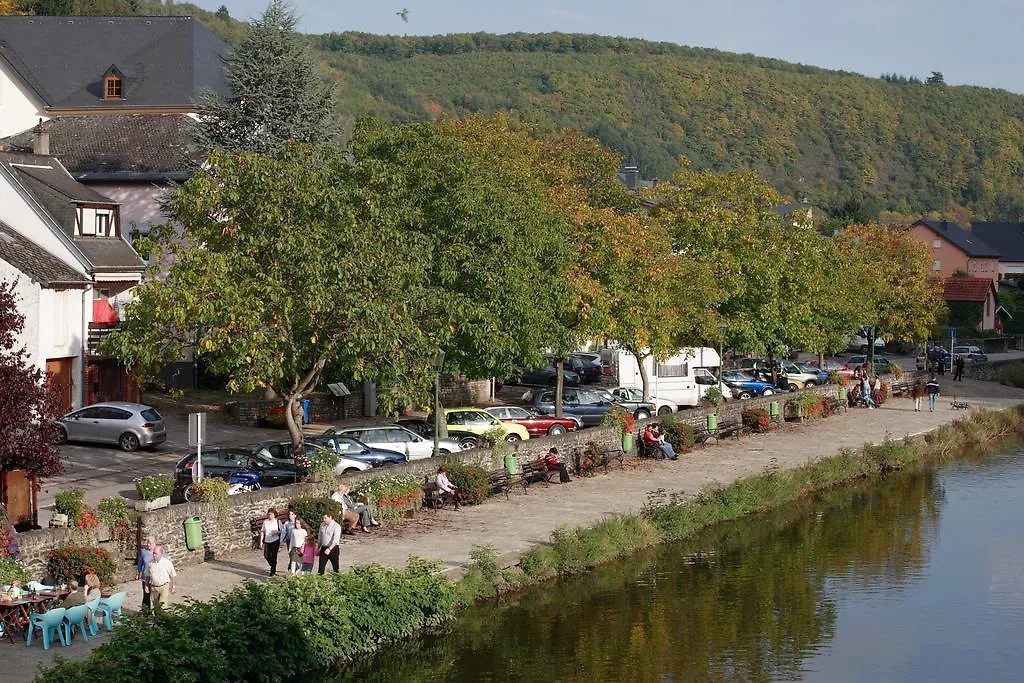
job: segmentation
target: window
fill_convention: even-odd
[[[658,364],[655,369],[655,375],[658,377],[672,378],[670,377],[684,377],[688,376],[688,364],[684,363],[680,364]]]
[[[933,270],[936,271],[940,271],[941,269],[941,261],[939,260],[934,260],[933,265]]]
[[[110,214],[97,213],[95,216],[95,235],[98,237],[105,237],[109,236],[110,218]]]
[[[941,240],[934,240],[932,243],[932,247],[936,249],[941,248],[942,242],[941,244]]]
[[[987,272],[988,270],[988,264],[986,263],[980,263],[979,266],[978,270],[982,272]]]
[[[105,80],[105,99],[120,99],[122,96],[122,81],[120,77],[114,76],[108,76]]]

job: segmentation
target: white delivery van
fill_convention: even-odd
[[[657,363],[650,356],[644,359],[651,395],[684,406],[697,407],[708,389],[718,384],[717,375],[721,360],[717,351],[708,347],[681,348],[678,353]],[[634,355],[619,348],[616,352],[615,363],[619,386],[642,389],[642,378]],[[724,398],[731,398],[731,391],[723,383],[721,387]]]

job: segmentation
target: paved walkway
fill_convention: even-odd
[[[440,559],[448,570],[458,571],[469,562],[469,553],[475,544],[490,543],[501,554],[518,553],[548,541],[551,531],[560,525],[578,526],[591,524],[607,516],[639,511],[649,492],[661,489],[694,493],[711,482],[726,483],[759,472],[770,465],[789,469],[836,453],[840,448],[858,448],[869,442],[877,443],[889,436],[896,439],[932,430],[965,414],[948,408],[953,394],[975,407],[1005,408],[1024,402],[1024,391],[990,383],[967,380],[953,391],[951,382],[943,382],[946,393],[935,413],[913,411],[911,400],[897,400],[878,410],[857,409],[821,422],[789,426],[776,432],[735,440],[697,450],[675,462],[632,461],[621,470],[613,464],[610,474],[572,480],[571,485],[532,486],[528,495],[516,490],[508,501],[497,496],[478,506],[454,510],[422,511],[416,520],[369,535],[345,536],[341,557],[344,567],[372,562],[402,567],[409,555]],[[179,577],[176,601],[187,597],[203,601],[234,586],[242,579],[260,579],[266,576],[266,566],[259,552],[253,551],[185,569]],[[5,665],[0,672],[0,682],[29,680],[39,664],[51,661],[56,654],[72,659],[84,658],[90,646],[106,639],[102,636],[86,645],[78,643],[69,648],[53,648],[46,654],[39,645],[28,648],[0,643],[0,656]],[[135,584],[128,586],[128,605],[140,605],[141,591]]]

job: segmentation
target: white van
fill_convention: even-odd
[[[708,389],[718,384],[717,375],[721,362],[718,352],[710,347],[691,347],[680,349],[679,353],[656,364],[651,356],[644,359],[651,395],[684,406],[697,407]],[[642,389],[642,380],[635,356],[621,349],[616,351],[615,364],[619,386]],[[722,383],[721,387],[724,398],[732,398],[731,390]]]

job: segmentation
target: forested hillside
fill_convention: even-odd
[[[639,166],[644,177],[668,178],[683,156],[699,169],[753,169],[768,177],[781,192],[832,210],[851,205],[865,218],[938,212],[960,219],[1024,220],[1024,96],[998,90],[930,83],[901,77],[871,78],[751,56],[631,39],[565,34],[469,34],[428,37],[400,37],[350,33],[309,35],[309,44],[340,87],[341,113],[351,118],[372,115],[399,122],[505,110],[543,127],[578,127]],[[35,0],[37,14],[46,3],[69,4],[89,14],[113,2],[142,14],[194,14],[232,43],[240,39],[245,25],[229,17],[226,7],[214,14],[186,4],[137,4],[135,0]]]

